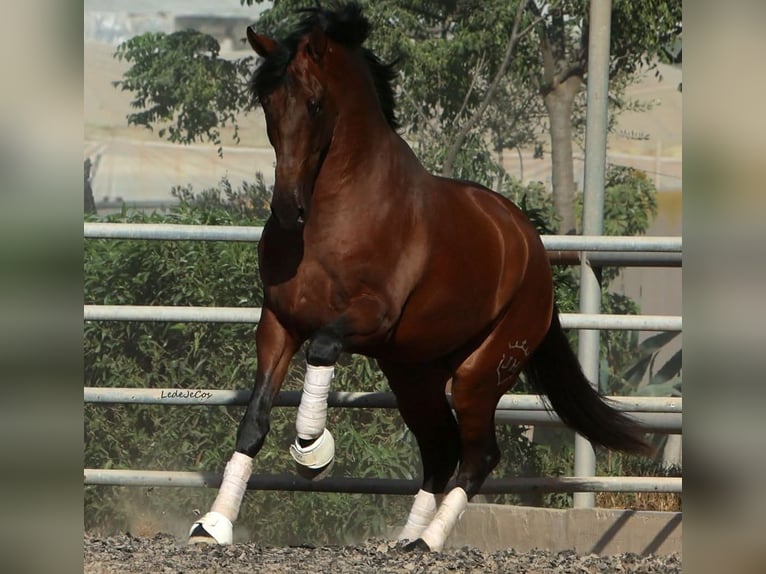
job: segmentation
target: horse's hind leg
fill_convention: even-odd
[[[387,377],[397,400],[399,410],[405,422],[417,440],[422,459],[423,475],[421,488],[415,497],[407,522],[397,538],[401,540],[416,540],[436,514],[438,505],[449,481],[453,474],[459,460],[459,437],[457,424],[446,397],[445,386],[450,374],[446,369],[437,367],[420,368],[410,365],[400,365],[379,361],[379,365]]]
[[[457,416],[460,439],[460,464],[456,478],[456,486],[445,497],[436,515],[424,532],[415,547],[426,547],[432,550],[440,550],[449,534],[470,500],[480,489],[486,478],[498,463],[500,455],[496,440],[494,417],[496,406],[500,398],[516,380],[532,352],[544,337],[548,327],[548,316],[544,311],[536,317],[524,317],[528,311],[529,306],[513,305],[484,342],[464,360],[456,370],[452,384],[452,404]],[[524,313],[513,313],[513,307],[517,309],[524,308]]]

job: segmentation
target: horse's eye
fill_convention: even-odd
[[[309,115],[313,117],[319,114],[322,108],[322,105],[320,101],[316,99],[311,99],[307,102],[307,106]]]

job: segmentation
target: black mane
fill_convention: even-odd
[[[329,38],[350,50],[359,49],[371,73],[377,94],[384,116],[391,127],[395,129],[399,126],[395,116],[395,104],[393,82],[396,76],[395,63],[385,64],[373,53],[362,45],[369,35],[370,29],[369,21],[363,16],[361,8],[355,1],[342,5],[337,5],[332,11],[321,7],[306,8],[297,11],[306,15],[290,35],[279,41],[279,48],[270,54],[256,70],[250,84],[251,91],[256,102],[261,100],[283,84],[287,67],[294,56],[301,39],[318,25]]]

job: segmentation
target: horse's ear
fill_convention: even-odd
[[[277,42],[269,37],[262,35],[256,33],[252,26],[247,26],[247,38],[251,46],[256,53],[262,57],[265,58],[277,48]]]
[[[309,35],[305,48],[307,53],[314,61],[318,63],[321,61],[325,51],[327,43],[327,37],[324,31],[320,27],[315,26]]]

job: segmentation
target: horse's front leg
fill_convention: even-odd
[[[296,440],[289,450],[297,464],[298,472],[306,478],[317,480],[327,475],[331,469],[334,458],[334,439],[326,427],[327,409],[327,401],[335,365],[344,349],[343,331],[339,329],[337,323],[321,329],[312,337],[306,352],[307,365],[302,394],[296,420]]]
[[[335,365],[351,341],[374,336],[384,328],[387,306],[382,298],[367,294],[355,298],[345,311],[335,320],[316,331],[312,336],[306,352],[307,365],[303,391],[296,421],[297,437],[290,451],[298,466],[298,473],[305,477],[316,480],[328,475],[334,459],[334,440],[330,432],[326,429],[327,401]]]
[[[191,526],[188,543],[231,544],[233,537],[233,524],[237,517],[252,469],[252,459],[260,451],[270,427],[270,412],[275,398],[280,389],[291,360],[301,343],[288,333],[268,308],[264,307],[261,319],[257,328],[256,339],[258,361],[255,385],[246,411],[240,423],[237,434],[235,452],[227,464],[218,494],[209,512]]]

